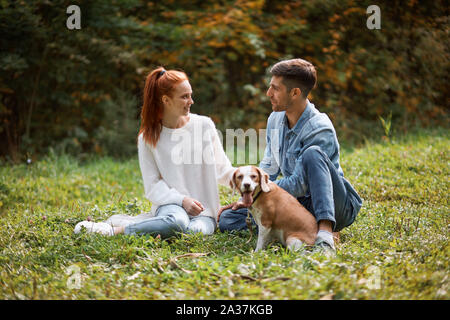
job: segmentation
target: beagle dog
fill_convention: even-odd
[[[317,223],[315,217],[305,208],[299,203],[297,199],[276,184],[269,180],[268,174],[258,167],[252,166],[244,166],[238,168],[235,172],[230,183],[232,189],[240,192],[244,206],[248,208],[258,226],[258,236],[255,252],[265,248],[272,239],[276,239],[292,250],[297,250],[303,247],[304,244],[309,245],[314,245],[318,229]]]

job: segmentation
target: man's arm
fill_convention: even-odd
[[[337,147],[335,141],[335,136],[334,131],[330,128],[322,127],[315,130],[305,138],[303,147],[298,157],[295,161],[295,165],[294,170],[291,176],[284,177],[275,182],[281,187],[295,197],[301,197],[305,195],[307,190],[306,178],[303,166],[303,152],[311,146],[317,146],[331,158],[336,151],[337,153]]]
[[[266,144],[263,158],[258,166],[262,169],[268,174],[271,181],[276,180],[280,172],[280,168],[276,161],[271,149],[272,145],[272,139],[278,146],[279,140],[280,129],[274,129],[271,122],[272,118],[272,114],[268,120],[267,124],[266,139]]]

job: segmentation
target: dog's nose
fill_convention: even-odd
[[[249,189],[250,187],[250,183],[244,183],[243,185],[245,189]]]

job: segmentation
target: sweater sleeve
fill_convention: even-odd
[[[139,162],[144,184],[145,196],[153,205],[159,206],[167,204],[176,204],[182,206],[182,203],[185,196],[180,193],[174,188],[170,188],[162,178],[150,148],[141,135],[138,137],[138,150]]]
[[[215,164],[218,183],[229,187],[231,179],[234,173],[237,168],[233,167],[230,161],[225,153],[214,123],[210,118],[210,129],[212,133],[212,138],[214,157]]]

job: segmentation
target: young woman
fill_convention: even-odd
[[[160,235],[163,239],[172,236],[179,232],[201,232],[205,234],[211,234],[215,231],[217,214],[219,207],[218,183],[229,186],[229,182],[235,170],[224,152],[214,124],[210,118],[190,113],[190,109],[193,103],[191,87],[187,75],[183,72],[165,69],[161,67],[152,71],[146,78],[141,115],[141,125],[138,137],[138,146],[139,162],[144,184],[145,196],[152,204],[152,212],[136,216],[114,215],[104,222],[97,223],[84,221],[77,224],[74,231],[78,233],[83,227],[89,232],[95,232],[107,235],[124,234],[145,234]]]

